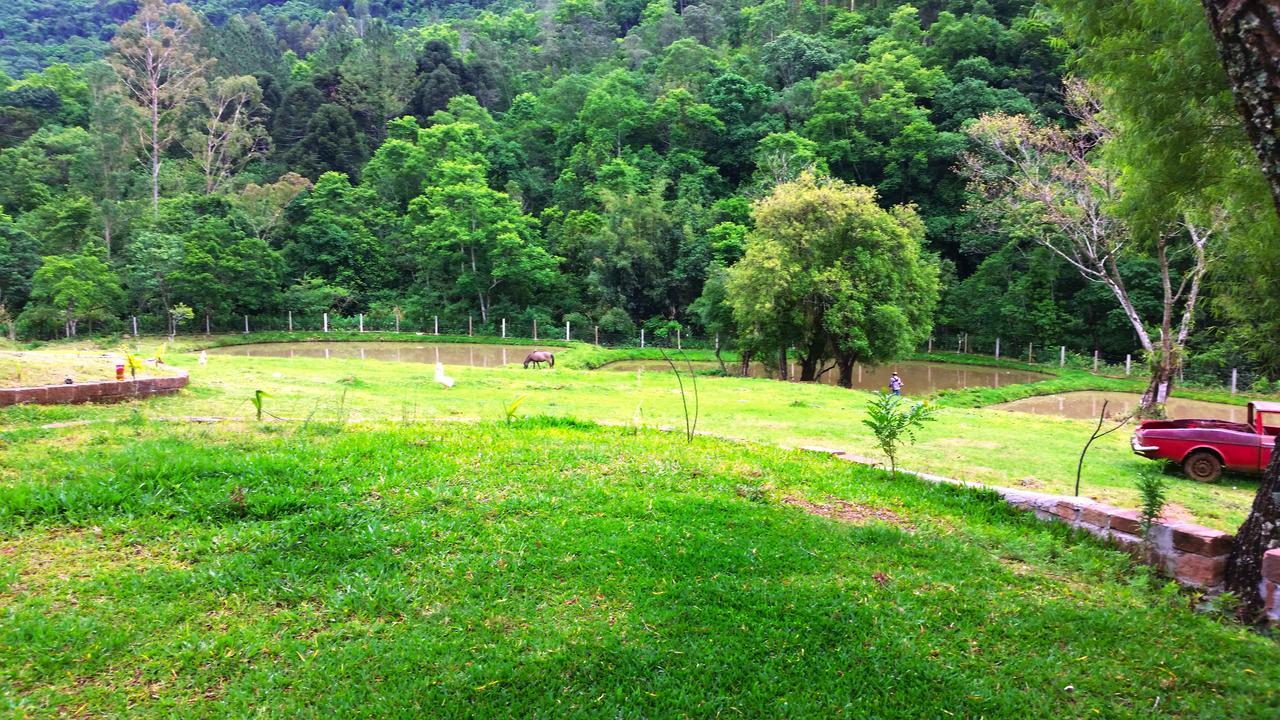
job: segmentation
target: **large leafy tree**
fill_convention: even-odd
[[[29,312],[45,308],[56,311],[61,317],[65,336],[69,338],[76,336],[80,321],[102,319],[113,316],[123,298],[123,292],[118,279],[103,260],[90,252],[73,255],[45,256],[33,279]]]
[[[521,212],[519,206],[506,194],[489,188],[485,182],[482,165],[447,159],[439,164],[432,182],[421,195],[410,203],[409,216],[413,226],[413,246],[417,261],[416,283],[421,290],[434,290],[450,302],[467,304],[477,309],[483,322],[488,322],[495,302],[525,303],[539,299],[540,293],[551,288],[556,280],[556,261],[539,243],[536,221]]]
[[[39,242],[32,236],[15,225],[10,217],[0,212],[0,306],[4,306],[10,313],[15,314],[21,310],[31,290],[32,277],[40,264]]]
[[[780,186],[757,204],[754,213],[755,228],[748,236],[745,256],[730,269],[727,291],[739,329],[747,334],[746,344],[770,347],[780,353],[784,370],[786,349],[795,346],[802,366],[801,380],[816,380],[824,360],[835,359],[841,385],[850,386],[855,362],[879,363],[909,353],[931,330],[932,311],[938,296],[937,263],[922,251],[923,227],[912,208],[899,206],[887,211],[877,204],[875,190],[807,174]]]
[[[378,209],[377,196],[368,187],[353,187],[346,176],[336,172],[328,172],[321,176],[314,187],[290,208],[290,221],[282,232],[283,254],[288,266],[288,276],[292,279],[311,277],[322,279],[355,292],[358,297],[371,290],[385,285],[387,281],[387,263],[390,254],[375,233],[377,219],[367,214]]]
[[[237,312],[250,313],[259,312],[272,306],[280,285],[281,263],[278,255],[263,241],[247,234],[222,218],[205,216],[183,235],[182,260],[169,278],[175,300],[194,308],[203,315],[207,329],[214,318]]]

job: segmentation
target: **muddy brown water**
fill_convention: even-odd
[[[286,342],[251,344],[208,349],[210,355],[229,355],[253,357],[354,359],[426,363],[440,362],[446,365],[478,367],[499,367],[505,365],[522,363],[527,354],[536,350],[558,350],[553,347],[459,343],[367,342]]]
[[[942,363],[916,362],[898,362],[875,367],[856,364],[853,375],[853,386],[860,389],[875,390],[887,387],[891,373],[897,371],[903,381],[903,392],[907,395],[924,396],[941,389],[960,389],[972,387],[993,387],[1041,381],[1050,377],[1041,373],[984,366],[971,366]],[[670,368],[665,362],[649,361],[621,361],[604,365],[602,369],[616,371],[670,372]],[[755,362],[750,369],[750,377],[777,378],[776,370]],[[835,368],[819,377],[824,384],[835,385],[839,379]],[[719,364],[712,362],[694,362],[694,370],[719,368]],[[793,364],[789,369],[789,375],[793,380],[799,375],[799,367]],[[726,363],[730,373],[735,374],[740,368],[737,364]]]
[[[990,406],[995,409],[1080,419],[1098,419],[1105,400],[1108,417],[1117,419],[1133,412],[1140,400],[1140,394],[1131,393],[1083,391],[1026,398],[1011,402]],[[1176,398],[1170,398],[1166,404],[1166,414],[1172,419],[1210,418],[1244,423],[1248,417],[1245,405],[1234,405]]]

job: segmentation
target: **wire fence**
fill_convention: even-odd
[[[1148,375],[1148,361],[1145,353],[1138,349],[1122,354],[1099,349],[1083,350],[1062,345],[986,334],[980,335],[957,331],[939,330],[933,334],[920,349],[926,352],[950,352],[1068,368],[1082,369],[1109,376],[1140,377]],[[1215,355],[1199,355],[1191,354],[1184,361],[1180,371],[1179,384],[1228,389],[1233,393],[1247,391],[1266,393],[1280,390],[1280,382],[1273,383],[1257,368],[1242,358],[1225,358]]]
[[[154,335],[187,336],[260,333],[269,332],[298,333],[398,333],[415,335],[515,339],[537,342],[584,342],[607,347],[658,347],[684,349],[714,349],[720,346],[721,337],[692,335],[687,327],[672,323],[660,328],[615,329],[592,323],[554,322],[545,319],[436,315],[412,320],[402,315],[387,313],[360,313],[352,315],[333,313],[285,313],[226,316],[198,316],[174,325],[166,316],[147,315],[128,316],[120,330],[127,335]]]
[[[163,313],[122,317],[118,325],[102,326],[98,329],[132,335],[192,336],[235,333],[250,335],[258,333],[399,333],[429,336],[496,338],[533,343],[582,342],[608,347],[654,347],[688,349],[715,349],[731,339],[698,335],[679,323],[669,322],[657,327],[604,327],[583,316],[556,323],[546,316],[490,317],[450,314],[408,316],[393,309],[348,315],[336,313],[283,311],[278,313],[243,315],[197,315],[179,323]],[[925,352],[949,352],[1082,370],[1118,377],[1141,377],[1147,375],[1147,360],[1140,350],[1122,354],[1094,349],[1088,350],[991,334],[974,334],[939,327],[918,349]],[[1280,390],[1280,382],[1272,382],[1256,368],[1238,359],[1191,355],[1184,363],[1178,384],[1266,393]]]

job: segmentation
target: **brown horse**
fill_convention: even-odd
[[[535,351],[528,354],[525,359],[523,365],[526,370],[532,363],[536,368],[541,368],[541,363],[545,362],[548,363],[549,367],[554,368],[555,361],[553,353],[546,351]]]

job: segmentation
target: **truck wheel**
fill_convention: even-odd
[[[1196,481],[1206,483],[1216,483],[1222,475],[1222,464],[1218,457],[1209,451],[1198,451],[1190,454],[1184,459],[1182,467],[1186,476]]]

